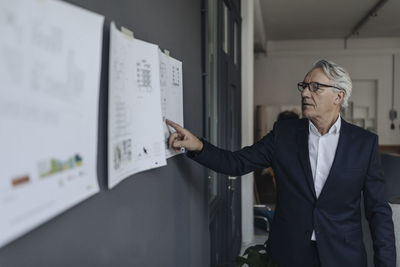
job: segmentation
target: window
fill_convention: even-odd
[[[222,21],[223,25],[223,34],[222,43],[223,51],[228,54],[229,52],[229,9],[226,4],[227,3],[223,2],[223,17]]]
[[[238,60],[239,52],[238,54],[239,40],[239,34],[238,30],[239,30],[238,24],[235,20],[234,25],[234,64],[236,65],[238,64]]]
[[[208,132],[209,141],[214,144],[218,144],[218,93],[217,86],[218,78],[217,80],[218,54],[218,20],[217,5],[218,1],[212,0],[208,0],[208,10],[207,25],[208,39],[207,48],[208,66],[207,93],[207,102],[209,133]],[[208,175],[209,179],[208,187],[209,193],[209,204],[213,201],[217,195],[218,191],[217,174],[209,169]]]

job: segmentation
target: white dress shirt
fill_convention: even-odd
[[[309,157],[314,183],[315,190],[317,198],[318,198],[329,174],[335,156],[339,138],[340,132],[341,122],[341,118],[339,114],[337,121],[334,124],[325,135],[321,135],[318,131],[314,124],[309,119],[309,136],[308,141],[309,153]],[[311,240],[316,240],[315,232],[313,229]]]

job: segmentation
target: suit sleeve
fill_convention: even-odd
[[[206,167],[207,167],[217,172],[233,176],[240,176],[258,169],[269,167],[272,163],[272,161],[274,150],[276,127],[274,125],[274,129],[260,140],[251,146],[247,146],[239,150],[234,152],[218,148],[203,139],[202,138],[203,148],[201,152],[188,152],[187,156]]]
[[[396,254],[394,230],[392,215],[392,211],[386,199],[385,184],[381,167],[380,157],[378,149],[378,137],[374,136],[374,142],[370,158],[366,180],[364,186],[364,204],[366,217],[369,223],[373,243],[375,267],[396,267]]]

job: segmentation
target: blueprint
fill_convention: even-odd
[[[103,25],[104,17],[94,13],[61,1],[49,0],[14,0],[12,1],[0,1],[0,130],[0,247],[6,244],[53,217],[99,191],[96,172],[98,105]]]
[[[112,188],[124,179],[135,173],[166,165],[166,161],[162,120],[159,57],[158,46],[134,38],[120,31],[112,21],[110,28],[109,90],[108,146],[108,187]]]
[[[184,127],[183,122],[183,92],[182,63],[159,50],[160,72],[161,100],[162,114],[163,118],[164,140],[166,157],[169,158],[183,152],[176,152],[172,149],[168,149],[168,142],[170,134],[175,131],[165,123],[165,118],[173,121]]]

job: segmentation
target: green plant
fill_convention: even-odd
[[[236,257],[236,264],[240,267],[241,267],[245,264],[246,264],[250,267],[277,267],[277,263],[276,265],[270,258],[267,253],[266,246],[267,246],[267,242],[266,242],[262,245],[256,245],[248,247],[245,251],[242,256],[240,256]]]

